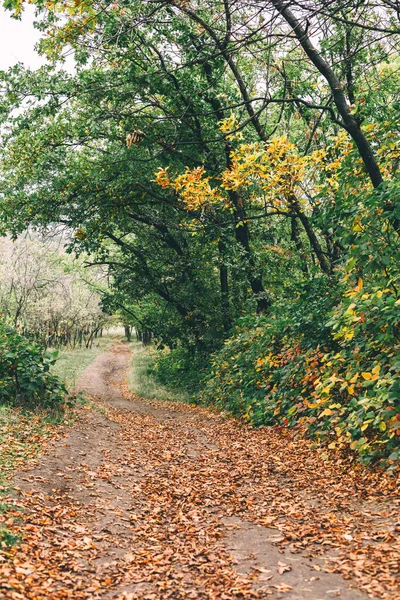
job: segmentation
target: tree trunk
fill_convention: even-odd
[[[220,260],[219,273],[220,279],[221,301],[221,309],[223,325],[224,331],[227,332],[230,328],[231,324],[230,319],[230,305],[229,292],[228,269],[224,262],[225,256],[225,250],[223,242],[220,240],[218,244],[219,256]]]
[[[312,44],[306,29],[302,26],[297,18],[288,6],[288,3],[277,0],[271,0],[274,7],[281,15],[290,26],[305,52],[311,61],[327,82],[332,92],[334,102],[339,113],[342,119],[342,125],[352,138],[356,145],[372,183],[375,188],[383,183],[383,177],[373,151],[356,118],[351,113],[350,107],[340,81],[333,70],[320,53]]]
[[[291,239],[294,243],[298,254],[300,259],[300,263],[301,269],[305,275],[308,275],[308,271],[307,260],[304,250],[302,242],[300,237],[300,233],[298,224],[297,217],[291,217]]]
[[[320,243],[307,216],[303,213],[295,196],[289,197],[290,207],[295,213],[301,222],[308,237],[311,246],[317,258],[321,268],[323,272],[327,273],[327,274],[331,273],[331,266],[328,262],[326,258]]]

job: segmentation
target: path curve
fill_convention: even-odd
[[[120,344],[97,357],[81,377],[78,386],[95,404],[81,409],[78,421],[40,462],[40,467],[17,478],[22,503],[30,502],[30,522],[38,542],[25,577],[12,573],[26,595],[6,591],[4,599],[37,599],[65,600],[90,599],[214,599],[281,598],[287,600],[324,600],[339,597],[343,600],[361,600],[369,596],[355,589],[355,584],[373,592],[373,578],[350,579],[352,560],[340,554],[334,533],[329,533],[329,518],[341,532],[351,530],[351,503],[342,507],[343,513],[338,513],[331,496],[326,496],[319,477],[311,470],[321,467],[316,456],[304,468],[312,481],[302,487],[300,482],[303,475],[284,463],[266,430],[255,431],[201,408],[138,399],[127,391],[125,376],[131,358],[127,345]],[[383,567],[379,589],[380,597],[390,600],[391,568]],[[293,441],[293,451],[305,452],[306,443]],[[347,581],[339,574],[324,570],[338,570],[348,577]]]

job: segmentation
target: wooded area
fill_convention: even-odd
[[[186,1],[35,2],[43,36],[39,47],[51,62],[34,73],[18,64],[2,76],[2,118],[1,219],[3,230],[15,236],[27,229],[58,224],[74,232],[71,251],[90,254],[89,264],[107,266],[112,287],[102,302],[108,313],[117,310],[143,335],[172,350],[155,368],[161,379],[192,386],[205,402],[216,403],[256,424],[301,425],[339,450],[350,446],[367,462],[383,457],[392,469],[399,458],[399,254],[399,108],[399,4],[392,0],[350,2],[202,1],[195,4]],[[62,70],[62,58],[72,53],[77,65],[73,73]],[[23,19],[24,1],[8,0],[5,5]]]
[[[399,595],[400,334],[400,0],[2,0],[11,18],[25,20],[34,6],[43,66],[34,71],[20,63],[0,73],[0,594],[4,600],[207,600],[284,599],[395,600]]]

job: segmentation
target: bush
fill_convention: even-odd
[[[171,389],[183,390],[189,394],[195,394],[200,390],[202,379],[209,366],[209,356],[193,349],[189,349],[182,347],[181,347],[162,353],[152,366],[151,375],[163,385]]]
[[[12,328],[0,323],[0,403],[20,404],[32,407],[40,406],[46,408],[53,408],[62,404],[66,391],[56,376],[52,375],[50,368],[55,362],[55,354],[47,355],[39,346],[32,344],[24,337],[19,334]]]
[[[364,463],[380,459],[393,468],[400,456],[400,369],[399,308],[400,301],[392,290],[371,288],[366,293],[360,279],[358,284],[346,294],[327,319],[324,327],[326,343],[310,346],[298,324],[299,309],[293,310],[294,328],[287,325],[282,334],[282,321],[264,317],[248,319],[213,357],[211,372],[200,397],[201,402],[214,404],[255,425],[299,426],[307,428],[312,436],[328,442],[330,448],[340,450],[349,448],[357,452]]]

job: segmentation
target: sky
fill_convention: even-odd
[[[5,70],[16,63],[21,62],[30,68],[35,69],[46,63],[35,51],[34,47],[40,36],[39,32],[35,30],[33,26],[34,18],[34,7],[27,4],[22,16],[22,20],[18,21],[10,17],[11,12],[4,10],[0,3],[0,70]]]
[[[36,69],[45,64],[46,60],[35,51],[35,46],[40,38],[40,32],[35,29],[33,24],[35,20],[35,9],[32,5],[26,4],[22,16],[21,20],[11,19],[10,12],[5,10],[2,5],[2,0],[0,0],[0,70],[6,70],[10,67],[19,62],[23,63],[27,67],[31,69]],[[75,64],[73,56],[67,53],[66,61],[62,64],[62,69],[72,74],[75,72]]]

